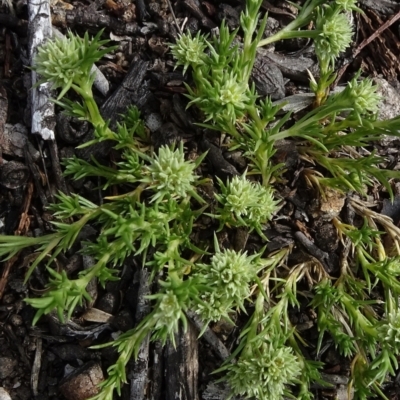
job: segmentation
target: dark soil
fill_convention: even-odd
[[[154,146],[184,140],[187,150],[196,154],[209,150],[203,170],[205,176],[224,180],[246,170],[246,162],[239,154],[227,152],[219,134],[200,130],[193,122],[202,122],[195,108],[186,109],[184,81],[190,84],[189,75],[183,76],[180,68],[176,69],[167,44],[174,42],[179,32],[175,20],[193,33],[200,30],[209,34],[225,18],[232,29],[237,27],[244,2],[233,0],[220,1],[171,0],[174,17],[166,0],[105,0],[52,2],[52,22],[62,33],[69,29],[82,34],[87,30],[92,34],[105,27],[104,36],[119,48],[97,64],[109,83],[108,93],[95,92],[104,117],[114,123],[130,103],[138,106],[150,130]],[[118,282],[108,285],[105,290],[95,285],[91,289],[96,315],[90,315],[82,308],[76,311],[72,321],[64,325],[53,315],[42,318],[35,328],[31,326],[35,311],[23,302],[24,298],[38,296],[46,283],[46,273],[40,267],[26,286],[23,279],[32,253],[26,251],[0,265],[0,399],[8,399],[1,388],[15,400],[77,398],[89,398],[78,389],[83,386],[89,393],[93,383],[117,359],[114,349],[90,350],[92,344],[109,342],[116,332],[123,332],[134,327],[141,267],[134,259],[127,263]],[[107,143],[79,152],[74,148],[89,139],[90,131],[87,126],[58,114],[56,141],[45,141],[29,132],[31,126],[27,46],[30,30],[26,0],[13,1],[11,10],[3,0],[0,15],[0,233],[11,235],[39,235],[50,230],[52,217],[46,208],[59,190],[78,193],[96,202],[102,201],[95,179],[76,182],[64,180],[59,160],[75,154],[85,159],[92,155],[107,161],[114,157]],[[279,215],[267,229],[269,251],[292,245],[291,263],[316,258],[331,275],[336,274],[342,249],[335,229],[326,217],[329,212],[346,214],[351,212],[345,197],[328,199],[329,204],[320,204],[298,174],[305,165],[289,142],[279,143],[275,161],[286,163],[287,171],[276,189],[285,203]],[[196,341],[197,331],[192,326],[186,334],[180,333],[177,351],[169,344],[165,348],[152,344],[148,363],[129,363],[128,380],[141,370],[148,381],[145,394],[136,394],[132,380],[122,390],[122,399],[226,399],[225,387],[214,384],[216,377],[209,374],[222,364],[217,351],[203,339]],[[389,0],[359,2],[365,14],[356,16],[356,34],[352,49],[337,63],[341,83],[361,67],[366,75],[383,77],[395,88],[399,88],[400,59],[400,38],[398,21],[385,30],[384,23],[399,15],[400,4]],[[275,51],[259,55],[253,77],[260,95],[271,95],[273,100],[308,91],[307,67],[311,71],[317,67],[312,48],[304,41],[277,43]],[[333,346],[327,346],[320,359],[326,363],[324,372],[337,386],[331,390],[314,388],[316,399],[344,398],[341,383],[346,382],[350,365],[336,353]],[[268,11],[270,16],[266,34],[274,32],[293,18],[296,10],[282,0],[263,4],[263,12]],[[303,326],[304,337],[315,343],[317,335],[313,310],[305,302],[299,310],[293,310],[293,323]],[[217,339],[221,340],[230,351],[234,348],[239,330],[220,323],[212,327]],[[380,207],[398,223],[400,219],[399,200],[389,206],[381,187],[370,192]],[[72,274],[90,262],[76,253],[59,257],[58,263]],[[246,241],[238,232],[226,230],[218,238],[229,246],[241,249]],[[389,398],[397,399],[400,395],[396,379],[384,388]],[[245,248],[250,251],[262,245],[258,237],[250,235]],[[200,234],[207,238],[214,230],[211,219],[204,218],[205,227]],[[390,151],[395,163],[398,156],[398,144],[390,141]],[[388,155],[389,148],[384,146],[378,151]],[[246,323],[241,316],[236,325]],[[381,31],[378,39],[370,36]],[[194,363],[186,369],[185,362]]]

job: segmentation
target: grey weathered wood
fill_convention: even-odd
[[[102,28],[106,28],[117,35],[135,35],[139,33],[139,25],[135,22],[127,22],[123,23],[117,18],[112,17],[104,13],[96,12],[88,13],[86,7],[78,7],[73,10],[67,10],[65,13],[65,20],[60,19],[59,23],[64,24],[70,28],[79,26],[96,31],[100,30]]]
[[[204,391],[202,396],[202,400],[225,400],[230,397],[230,400],[243,400],[244,398],[239,396],[235,396],[229,397],[231,394],[231,390],[227,384],[222,382],[216,383],[214,381],[209,383]]]
[[[54,140],[55,136],[54,133],[55,123],[54,105],[50,100],[51,96],[50,89],[51,85],[48,83],[44,83],[35,88],[30,91],[31,95],[31,132],[39,135],[45,140]],[[52,36],[52,31],[50,9],[50,5],[48,0],[30,0],[28,3],[29,25],[29,38],[28,43],[30,64],[32,65],[35,56],[37,52],[37,48],[43,44],[46,40]],[[38,80],[36,71],[31,72],[32,85],[35,85]]]
[[[132,65],[119,88],[108,98],[101,108],[101,113],[104,118],[111,121],[111,127],[115,126],[115,123],[121,113],[125,112],[128,106],[135,105],[140,109],[147,103],[150,92],[149,89],[149,85],[144,79],[147,72],[148,62],[140,60],[136,60]]]
[[[214,352],[218,355],[221,360],[225,361],[230,355],[229,351],[226,347],[212,330],[208,326],[204,332],[201,338],[207,342],[212,348]],[[204,324],[199,315],[197,315],[193,310],[188,310],[186,313],[198,331],[199,332],[203,330]]]
[[[149,344],[149,334],[141,344],[138,354],[137,360],[134,361],[132,369],[129,375],[131,385],[130,388],[130,400],[143,400],[147,399],[145,392],[148,381]],[[150,275],[148,269],[141,269],[137,272],[139,283],[139,289],[137,306],[135,316],[136,321],[141,321],[146,315],[150,313],[151,308],[149,299],[145,298],[150,294],[149,277]]]
[[[204,153],[204,151],[208,151],[206,158],[206,160],[209,164],[214,174],[218,177],[224,181],[230,179],[234,176],[238,176],[240,174],[235,167],[225,159],[220,148],[207,140],[208,139],[203,139],[200,144],[201,149]]]
[[[189,322],[186,334],[181,327],[175,336],[176,348],[174,348],[173,344],[169,341],[166,346],[165,353],[166,389],[165,400],[198,400],[198,350],[197,331]]]
[[[259,56],[263,59],[265,63],[269,64],[274,65],[281,70],[283,76],[293,80],[304,82],[309,82],[309,75],[308,70],[315,76],[319,76],[319,69],[318,64],[310,58],[302,55],[290,56],[283,54],[271,52],[259,47],[258,52]]]
[[[32,368],[31,377],[31,383],[32,391],[35,397],[37,397],[39,393],[38,392],[39,377],[41,365],[42,353],[42,340],[39,336],[36,339],[36,348],[34,360]]]
[[[163,347],[160,341],[156,341],[153,346],[152,351],[152,359],[151,378],[149,384],[149,390],[150,394],[148,398],[151,400],[164,400],[162,382],[163,384],[163,372],[164,364],[163,351]]]

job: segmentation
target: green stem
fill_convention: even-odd
[[[341,282],[337,288],[340,294],[340,301],[353,322],[354,327],[357,333],[361,338],[367,335],[368,337],[376,339],[377,337],[377,331],[375,327],[371,323],[353,304],[355,300],[347,293],[343,287],[343,282]]]
[[[72,88],[82,97],[85,103],[87,109],[89,113],[89,120],[91,124],[92,124],[94,128],[102,128],[106,126],[106,123],[102,117],[93,95],[92,89],[90,84],[86,81],[79,84],[72,84]],[[105,132],[105,137],[111,139],[115,139],[115,135],[108,127]],[[101,129],[97,131],[103,133]]]
[[[107,253],[107,254],[103,255],[103,256],[94,266],[89,269],[83,277],[78,280],[82,280],[82,286],[86,288],[90,281],[94,278],[98,276],[100,270],[104,267],[105,267],[110,258],[111,255]]]
[[[283,29],[274,35],[262,40],[258,43],[258,47],[265,46],[279,40],[302,37],[315,37],[315,31],[296,31],[299,29],[309,24],[312,19],[313,15],[312,14],[316,7],[325,3],[325,0],[308,0],[301,9],[301,10],[297,18],[289,24]]]
[[[272,135],[269,138],[269,140],[274,142],[278,140],[284,139],[290,137],[300,136],[304,136],[307,131],[307,128],[311,125],[317,123],[334,114],[339,112],[348,110],[352,110],[351,104],[349,100],[348,104],[335,102],[322,106],[318,109],[312,111],[304,117],[297,122],[290,128]]]

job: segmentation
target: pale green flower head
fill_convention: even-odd
[[[42,79],[39,83],[48,82],[52,84],[52,89],[63,88],[58,98],[59,100],[70,89],[73,84],[82,86],[86,83],[90,83],[91,77],[90,71],[94,63],[100,59],[105,54],[111,50],[111,48],[100,50],[100,47],[109,42],[106,40],[99,40],[103,31],[102,30],[90,41],[87,33],[81,38],[69,31],[65,38],[52,40],[47,41],[43,46],[39,47],[38,52],[33,62],[33,69],[40,75]]]
[[[250,99],[246,94],[247,85],[243,83],[239,83],[235,75],[231,74],[225,81],[223,85],[221,86],[219,100],[222,105],[226,105],[230,104],[235,107],[242,109],[246,108],[245,107],[245,103]]]
[[[209,322],[213,321],[214,322],[220,321],[222,319],[229,319],[229,313],[232,312],[232,302],[226,299],[223,293],[215,291],[210,291],[208,292],[204,292],[200,294],[200,298],[202,302],[196,305],[196,313],[200,316],[203,321]]]
[[[385,269],[393,276],[400,276],[400,258],[398,257],[395,257],[391,258],[387,258],[386,260]]]
[[[254,257],[247,256],[247,254],[228,249],[221,251],[217,251],[215,255],[212,257],[209,272],[206,277],[217,286],[222,289],[227,290],[227,295],[240,302],[243,298],[247,298],[249,294],[248,283],[254,277],[256,268],[254,263],[252,263]]]
[[[355,111],[360,114],[364,114],[369,113],[374,114],[379,111],[379,105],[382,99],[380,95],[377,92],[378,86],[373,84],[372,79],[367,78],[358,81],[359,74],[357,74],[355,78],[354,78],[348,83],[349,93],[353,101]]]
[[[199,91],[195,92],[189,89],[191,101],[189,105],[195,104],[204,112],[206,117],[205,121],[213,120],[223,122],[229,121],[229,123],[234,123],[244,115],[247,106],[252,100],[247,83],[239,80],[237,75],[232,71],[230,72],[223,70],[217,80],[213,80],[211,85],[207,78],[203,78]],[[202,70],[197,71],[198,76],[201,76]]]
[[[204,64],[205,52],[207,45],[206,37],[198,32],[196,36],[192,37],[191,32],[181,34],[175,44],[170,44],[171,52],[172,54],[177,61],[176,66],[183,65],[183,71],[184,75],[189,66],[193,67]]]
[[[347,11],[353,11],[362,12],[356,5],[358,1],[356,0],[336,0],[335,2],[342,10]]]
[[[177,298],[173,291],[168,291],[161,296],[157,309],[159,316],[155,328],[156,330],[161,328],[165,326],[175,326],[178,320],[180,319],[176,317],[180,315],[181,307]]]
[[[236,364],[229,366],[226,378],[232,390],[235,395],[242,395],[260,400],[281,400],[285,393],[287,386],[295,382],[301,371],[301,367],[297,357],[293,354],[292,349],[286,346],[275,346],[274,344],[268,343],[263,345],[258,349],[253,352],[254,358],[250,351],[241,356]]]
[[[249,181],[244,174],[241,176],[236,176],[225,184],[219,179],[221,194],[215,195],[221,206],[218,210],[218,214],[216,217],[220,219],[221,223],[221,229],[224,224],[235,227],[248,226],[252,229],[256,229],[259,234],[261,231],[261,225],[271,219],[272,215],[277,209],[277,203],[273,197],[273,191],[269,188],[263,186],[259,183]]]
[[[316,22],[316,30],[320,33],[315,39],[315,49],[318,56],[321,60],[329,61],[333,61],[343,52],[349,47],[352,39],[353,31],[352,27],[347,17],[344,13],[338,13],[332,6],[325,6],[318,10]]]
[[[160,201],[164,198],[184,198],[189,195],[191,195],[197,198],[193,185],[198,178],[194,171],[200,163],[204,156],[197,159],[196,162],[185,160],[183,145],[181,142],[179,148],[175,149],[165,146],[160,147],[159,151],[150,160],[150,164],[144,167],[144,177],[141,182],[150,183],[149,187],[156,193],[152,196],[151,202]]]
[[[395,353],[398,353],[400,350],[400,314],[399,310],[395,310],[388,315],[386,323],[382,324],[379,328],[379,333],[382,338],[382,343],[384,343],[391,348],[392,348]]]
[[[379,105],[382,98],[377,92],[378,86],[373,84],[371,79],[367,78],[359,80],[361,72],[358,72],[354,77],[347,85],[344,90],[330,97],[330,102],[337,102],[343,104],[344,107],[353,109],[352,114],[357,116],[369,114],[375,115],[379,110]],[[372,233],[376,236],[380,232],[368,232],[366,231],[371,230],[367,227],[363,227],[362,234],[364,231],[364,236],[368,237]],[[357,240],[357,238],[352,238],[352,240]]]
[[[217,90],[214,100],[216,104],[217,118],[219,113],[224,114],[229,120],[234,121],[242,116],[246,107],[246,105],[250,100],[250,98],[247,94],[248,85],[244,82],[239,82],[237,76],[232,72],[229,74],[225,74],[222,85]]]
[[[238,307],[244,309],[243,302],[249,297],[250,293],[249,285],[255,278],[257,271],[257,264],[254,260],[258,255],[248,256],[246,252],[243,253],[228,249],[221,251],[218,245],[217,239],[215,239],[215,253],[209,264],[200,264],[196,265],[195,276],[199,278],[209,290],[202,293],[200,297],[204,304],[197,304],[197,313],[206,321],[217,321],[224,317],[229,319],[228,315],[233,309]]]
[[[250,210],[257,205],[258,196],[256,196],[255,184],[246,179],[245,175],[233,177],[230,181],[227,182],[226,187],[221,181],[219,182],[221,187],[222,195],[216,195],[217,198],[227,211],[239,217],[248,215]]]
[[[173,290],[168,290],[164,293],[160,293],[146,297],[149,299],[157,300],[157,304],[153,318],[155,322],[152,338],[154,340],[160,340],[164,345],[167,339],[170,339],[175,346],[174,334],[178,331],[180,322],[182,322],[185,330],[187,322],[184,311],[186,308],[185,304],[181,303],[179,298]]]

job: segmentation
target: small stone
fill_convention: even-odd
[[[92,361],[85,364],[70,375],[65,378],[64,382],[61,383],[60,390],[67,400],[86,400],[96,395],[100,392],[98,385],[104,379],[102,370],[99,364]]]
[[[7,357],[0,357],[0,379],[4,379],[12,375],[13,371],[17,364],[17,361],[11,358]]]
[[[0,387],[0,400],[12,400],[11,396],[9,394],[4,388]]]
[[[386,80],[380,77],[374,77],[373,82],[378,85],[378,93],[383,98],[379,107],[378,120],[385,120],[397,117],[400,113],[400,95],[398,91]]]
[[[339,237],[336,228],[330,223],[325,223],[321,225],[316,227],[315,226],[316,233],[315,238],[315,242],[318,247],[322,250],[330,254],[335,252],[337,250],[339,243]]]
[[[119,297],[118,293],[108,292],[99,299],[97,304],[97,308],[105,312],[105,313],[112,314],[116,312],[118,308],[119,304]]]
[[[314,219],[320,218],[324,221],[330,221],[338,216],[344,206],[346,196],[342,193],[336,190],[330,188],[326,188],[324,192],[325,196],[323,197],[313,199],[310,204],[308,209]]]
[[[155,132],[156,131],[162,126],[163,122],[161,115],[157,113],[153,113],[147,116],[145,123],[147,127],[148,127],[151,132]]]
[[[15,327],[23,325],[23,320],[21,316],[17,314],[14,314],[10,316],[10,323]]]
[[[11,304],[15,302],[15,297],[12,293],[4,295],[3,300],[3,304],[8,305],[6,304]]]

